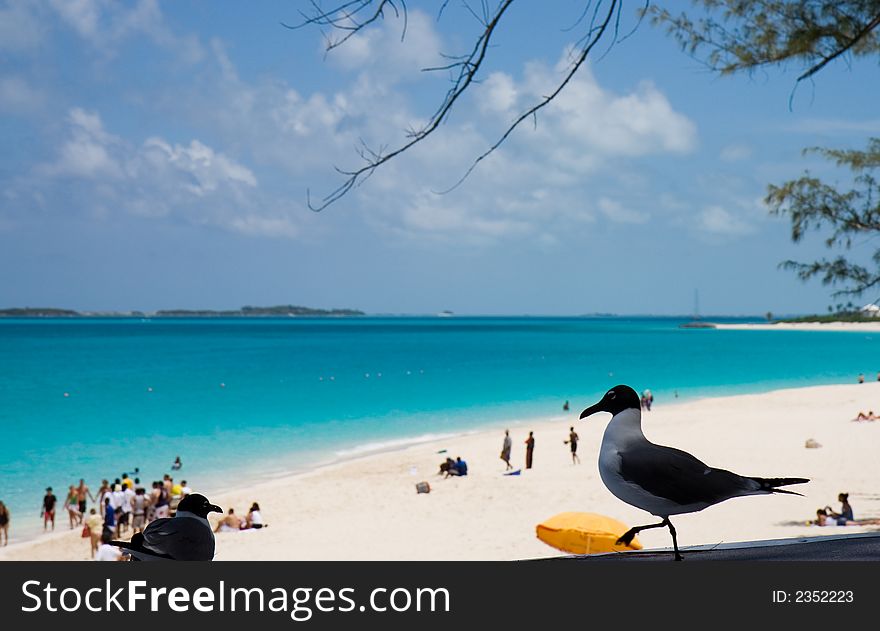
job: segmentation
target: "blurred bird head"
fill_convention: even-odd
[[[606,392],[602,399],[597,403],[587,408],[581,413],[579,418],[583,419],[597,412],[608,412],[614,415],[625,410],[633,408],[639,410],[641,406],[639,397],[635,390],[628,386],[624,385],[617,385]]]
[[[219,506],[210,503],[208,499],[203,495],[194,493],[185,496],[178,505],[177,510],[189,512],[201,517],[206,517],[209,512],[223,512]]]

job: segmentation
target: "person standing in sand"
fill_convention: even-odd
[[[94,507],[90,511],[88,516],[85,520],[85,525],[89,528],[91,552],[91,558],[93,559],[98,548],[103,530],[103,521],[102,517]]]
[[[505,430],[505,435],[502,448],[500,457],[506,464],[506,470],[510,470],[514,467],[510,464],[510,460],[512,445],[512,441],[509,435],[509,430]]]
[[[74,485],[70,485],[63,507],[68,511],[70,528],[71,529],[80,524],[82,520],[82,514],[78,511],[77,494]]]
[[[44,532],[47,528],[47,524],[51,521],[52,529],[54,532],[55,522],[55,507],[57,502],[57,498],[52,491],[52,487],[47,487],[46,494],[43,499],[41,515],[44,521]]]
[[[531,469],[533,461],[533,453],[535,444],[535,440],[533,436],[533,431],[530,431],[527,440],[525,441],[526,447],[526,469]]]
[[[0,537],[3,541],[2,545],[5,546],[8,544],[8,531],[10,520],[10,514],[8,509],[2,501],[0,501]]]
[[[85,484],[84,479],[80,479],[77,489],[77,497],[78,507],[81,515],[85,515],[87,506],[87,498],[94,502],[95,502],[95,498],[91,493],[89,487]]]
[[[573,464],[580,464],[579,458],[577,454],[577,446],[579,438],[573,427],[570,427],[569,439],[564,441],[564,444],[569,444],[570,446],[572,461]]]

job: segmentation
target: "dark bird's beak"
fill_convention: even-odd
[[[593,414],[605,410],[603,410],[600,402],[583,410],[578,419],[583,419]]]
[[[224,511],[219,506],[211,504],[208,508],[209,508],[209,512],[217,512],[221,513]]]

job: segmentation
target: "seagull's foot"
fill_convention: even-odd
[[[629,545],[632,541],[638,532],[638,528],[632,528],[629,530],[616,540],[616,545]]]

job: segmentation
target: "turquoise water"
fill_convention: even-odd
[[[37,517],[44,488],[50,484],[61,499],[67,486],[82,477],[96,490],[101,478],[114,478],[139,466],[143,482],[161,478],[177,454],[184,460],[183,477],[199,489],[299,469],[400,441],[561,413],[561,402],[568,398],[574,411],[595,401],[609,386],[625,382],[639,390],[651,387],[658,405],[680,398],[770,390],[779,387],[850,382],[862,371],[870,380],[879,368],[880,335],[860,333],[680,329],[678,318],[452,318],[277,319],[257,320],[0,320],[0,498],[11,507],[16,540],[42,527]],[[66,527],[66,515],[60,515],[58,527]]]

